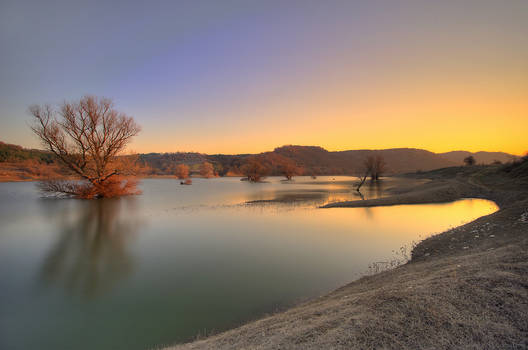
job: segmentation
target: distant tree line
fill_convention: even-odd
[[[376,151],[369,150],[330,152],[320,147],[310,146],[290,146],[277,147],[274,151],[257,154],[242,154],[234,155],[216,154],[210,155],[193,152],[155,153],[139,154],[137,162],[138,174],[142,176],[174,176],[183,179],[178,168],[181,164],[187,166],[188,173],[185,178],[192,176],[247,176],[249,164],[255,168],[255,161],[260,164],[260,178],[267,176],[284,176],[285,180],[290,180],[299,175],[352,175],[364,177],[366,169],[369,168],[367,176],[374,180],[379,177],[381,173],[404,172],[411,172],[417,169],[428,170],[451,165],[445,163],[445,159],[438,163],[439,156],[423,150],[399,149]],[[50,152],[24,149],[19,146],[0,143],[0,162],[18,162],[30,159],[42,164],[48,164],[57,162],[56,156]],[[203,169],[204,162],[210,164],[213,169]],[[376,155],[383,158],[382,165],[378,160],[376,165]],[[471,160],[467,161],[463,164],[471,165]]]
[[[22,148],[21,146],[9,144],[0,141],[0,162],[17,162],[31,160],[36,161],[42,163],[50,164],[58,160],[56,156],[50,152],[39,150]]]

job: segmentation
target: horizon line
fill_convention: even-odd
[[[138,152],[130,152],[137,154],[166,154],[189,153],[211,155],[230,155],[234,156],[239,155],[252,155],[272,152],[279,148],[286,147],[311,147],[320,148],[328,152],[367,151],[382,151],[386,150],[409,149],[426,151],[435,154],[442,154],[454,152],[468,152],[474,154],[482,152],[489,153],[502,153],[522,158],[523,154],[515,154],[503,151],[476,151],[474,152],[462,149],[458,149],[442,152],[435,152],[424,148],[408,147],[395,147],[374,149],[368,148],[347,149],[341,150],[330,150],[322,146],[316,145],[284,144],[284,145],[275,147],[271,150],[254,153],[249,152],[237,153],[212,153],[193,151],[160,151]],[[39,148],[24,147],[23,145],[6,142],[0,140],[0,143],[5,143],[3,144],[18,146],[28,150],[33,150],[46,151],[46,150]]]

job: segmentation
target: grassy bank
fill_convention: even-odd
[[[498,203],[501,209],[493,214],[427,239],[414,248],[411,260],[398,268],[362,278],[327,295],[282,312],[205,339],[186,344],[177,345],[171,349],[362,349],[379,348],[402,349],[433,348],[494,349],[500,348],[523,349],[528,347],[528,230],[528,161],[511,167],[498,166],[451,168],[407,176],[432,180],[415,188],[393,188],[388,198],[361,202],[365,205],[388,205],[406,203],[426,203],[452,200],[464,197],[488,198]],[[359,203],[355,201],[331,205],[336,206],[358,207]]]

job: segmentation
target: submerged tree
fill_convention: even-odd
[[[293,161],[284,161],[283,163],[279,165],[279,171],[285,176],[287,180],[291,180],[293,177],[301,174],[301,169],[298,167],[296,165]]]
[[[203,162],[200,166],[200,175],[205,178],[210,178],[214,176],[214,168],[212,164],[208,162]]]
[[[375,161],[376,169],[375,180],[379,180],[382,174],[386,172],[387,164],[384,159],[381,155],[377,155],[376,158],[376,163]]]
[[[174,174],[180,179],[185,179],[189,177],[189,166],[188,166],[185,164],[179,164],[175,167]]]
[[[374,155],[370,155],[365,158],[363,162],[363,168],[364,174],[359,183],[356,189],[359,191],[361,187],[364,183],[367,177],[370,175],[372,181],[378,181],[380,177],[386,170],[386,163],[384,159],[381,155],[378,154]]]
[[[112,197],[138,193],[136,186],[137,182],[132,178],[136,171],[136,157],[121,155],[130,140],[140,132],[140,128],[135,122],[133,118],[115,110],[111,99],[85,96],[77,102],[63,103],[56,112],[49,105],[43,106],[33,105],[29,110],[35,119],[31,129],[40,139],[44,147],[58,158],[62,165],[79,177],[82,181],[74,181],[54,180],[41,183],[41,190],[48,192],[71,195],[81,198],[91,198]]]
[[[243,175],[245,175],[249,181],[254,182],[258,182],[268,173],[268,168],[260,161],[255,157],[249,157],[246,162],[240,169]]]
[[[375,154],[377,155],[369,156],[365,161],[365,168],[369,169],[371,180],[376,181],[377,181],[386,170],[386,163],[384,159],[380,154]]]

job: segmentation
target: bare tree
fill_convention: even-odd
[[[361,188],[369,174],[372,174],[374,167],[375,160],[373,156],[369,156],[365,158],[363,162],[363,166],[364,174],[357,186],[356,190],[359,192]]]
[[[83,198],[92,198],[109,197],[137,193],[136,182],[127,177],[135,174],[135,157],[126,157],[120,156],[132,138],[140,132],[140,128],[132,118],[115,110],[111,99],[86,96],[76,102],[64,102],[56,113],[49,105],[43,106],[33,105],[28,109],[35,119],[32,130],[40,139],[45,148],[55,154],[62,164],[80,178],[82,182],[62,181],[53,181],[41,184],[41,189],[48,192],[68,194]]]
[[[189,166],[188,166],[185,164],[178,164],[175,168],[174,174],[180,179],[185,179],[189,177]]]
[[[249,181],[254,182],[258,182],[268,173],[268,168],[261,163],[256,157],[249,157],[246,162],[240,169],[243,175],[245,175]]]
[[[287,180],[291,180],[294,176],[301,174],[301,169],[298,167],[296,165],[293,161],[284,161],[283,163],[279,165],[279,171],[285,176]]]
[[[214,168],[214,171],[217,175],[222,177],[226,175],[229,170],[229,168],[225,166],[218,162],[217,162],[213,164]]]
[[[476,162],[475,158],[474,157],[470,155],[471,156],[469,156],[465,158],[464,157],[464,161],[465,165],[470,166],[474,165]]]
[[[200,166],[200,175],[206,178],[210,178],[214,176],[214,168],[212,164],[208,162],[203,162]]]
[[[363,162],[363,168],[364,174],[355,190],[359,191],[361,187],[364,183],[367,177],[370,175],[372,181],[378,181],[380,177],[386,170],[386,163],[384,159],[381,155],[378,154],[374,155],[370,155],[365,158]]]
[[[380,176],[386,171],[386,163],[383,157],[379,154],[378,154],[374,156],[374,161],[373,176],[370,177],[375,181],[379,180]]]

